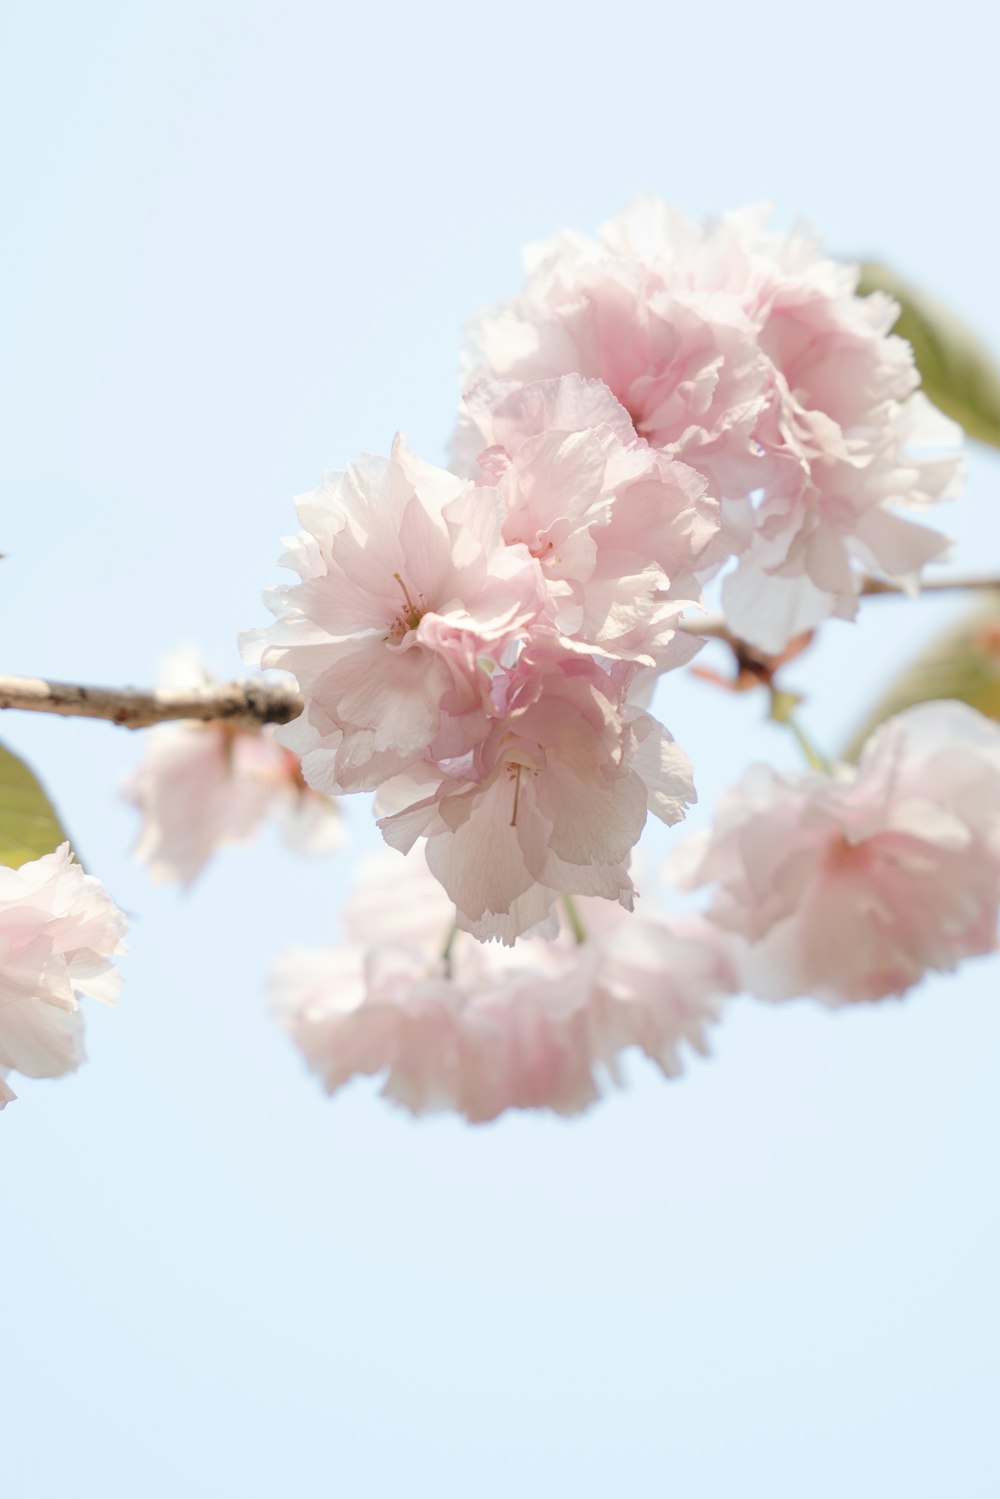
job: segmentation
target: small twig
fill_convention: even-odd
[[[956,574],[922,580],[915,596],[934,592],[991,590],[1000,593],[1000,577]],[[682,620],[678,625],[681,630],[696,636],[720,640],[735,647],[743,644],[729,629],[723,616],[718,614]],[[860,597],[907,596],[907,590],[895,583],[867,576],[861,582],[859,593]]]
[[[797,698],[778,689],[772,685],[770,689],[770,716],[773,722],[787,727],[797,742],[807,762],[813,770],[828,776],[834,775],[834,768],[832,763],[807,734],[796,716]]]
[[[930,592],[953,591],[989,591],[1000,592],[1000,578],[993,576],[954,574],[923,579],[915,592],[915,597]],[[908,593],[897,584],[877,578],[867,577],[863,580],[860,590],[861,595],[867,597]]]
[[[207,685],[201,688],[156,690],[86,686],[37,678],[0,675],[0,709],[14,709],[104,720],[135,730],[170,721],[226,722],[250,727],[286,723],[300,714],[304,705],[300,694],[291,684],[249,680]],[[921,592],[987,590],[1000,591],[1000,578],[952,574],[923,582]],[[721,640],[740,652],[748,649],[732,634],[721,615],[681,621],[680,628],[693,635]],[[860,587],[861,596],[882,596],[906,592],[897,585],[866,577]]]
[[[302,698],[293,685],[250,680],[208,685],[199,688],[154,690],[84,686],[35,678],[0,676],[0,709],[19,709],[68,716],[102,719],[134,730],[173,720],[234,723],[249,726],[286,723],[302,712]]]

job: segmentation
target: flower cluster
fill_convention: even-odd
[[[758,764],[721,801],[712,832],[692,838],[673,858],[667,872],[681,885],[714,887],[709,919],[744,939],[741,982],[755,996],[772,1001],[807,995],[833,1005],[903,994],[929,971],[951,971],[961,959],[994,951],[1000,895],[1000,728],[961,703],[939,702],[919,705],[886,722],[869,740],[856,771],[843,767],[837,775],[781,774]]]
[[[1000,887],[1000,731],[969,710],[938,703],[900,716],[873,738],[858,767],[785,776],[757,766],[722,804],[715,829],[674,852],[671,875],[687,888],[714,887],[706,916],[670,922],[635,918],[629,860],[650,811],[673,825],[695,799],[689,762],[648,708],[655,678],[692,660],[702,585],[720,574],[729,630],[764,683],[827,617],[853,617],[866,571],[914,587],[924,564],[944,555],[946,540],[905,514],[952,495],[959,479],[958,430],[926,402],[908,345],[889,333],[899,309],[885,295],[857,296],[857,270],[826,259],[805,232],[769,233],[763,211],[745,210],[703,230],[654,200],[640,200],[592,240],[565,234],[532,253],[523,291],[471,325],[451,473],[418,460],[399,437],[388,459],[364,457],[297,502],[301,528],[283,559],[300,580],[270,596],[277,620],[255,648],[259,662],[297,677],[305,710],[275,737],[301,758],[304,780],[323,795],[373,790],[384,840],[404,854],[423,842],[412,874],[379,871],[348,911],[348,949],[285,955],[272,980],[276,1012],[332,1092],[356,1074],[385,1074],[385,1094],[415,1112],[446,1106],[475,1121],[521,1106],[573,1113],[594,1101],[630,1046],[675,1073],[682,1039],[699,1050],[725,996],[741,989],[771,1001],[808,993],[831,1005],[904,992],[923,975],[994,947]]]
[[[33,1078],[61,1076],[76,1069],[84,1058],[78,997],[81,992],[109,1004],[115,1001],[122,979],[110,960],[124,951],[125,919],[98,880],[85,874],[73,860],[67,843],[56,851],[17,869],[0,867],[0,1109],[15,1096],[2,1079],[9,1069]]]
[[[706,1034],[735,983],[725,935],[696,919],[678,923],[631,918],[602,903],[582,902],[591,936],[579,945],[564,931],[552,943],[530,938],[516,956],[502,948],[481,946],[454,934],[450,904],[423,867],[382,860],[371,866],[345,916],[351,947],[326,951],[289,951],[272,975],[272,1001],[277,1015],[331,1093],[355,1075],[385,1074],[384,1095],[416,1114],[450,1108],[474,1123],[492,1120],[507,1109],[548,1108],[568,1116],[589,1107],[608,1083],[621,1083],[621,1053],[636,1048],[671,1078],[682,1072],[681,1045],[706,1053]]]
[[[481,378],[532,381],[574,372],[603,381],[624,406],[641,438],[697,469],[724,507],[729,547],[742,555],[722,594],[733,633],[772,654],[828,616],[854,617],[860,568],[913,585],[923,565],[946,552],[946,539],[899,513],[895,506],[919,507],[954,494],[960,477],[959,431],[922,397],[909,345],[889,333],[899,308],[882,293],[857,297],[857,269],[825,258],[807,232],[768,233],[765,210],[744,209],[703,230],[655,199],[640,199],[591,239],[563,233],[529,253],[527,282],[515,299],[485,311],[470,327],[464,371],[468,385]],[[455,443],[460,459],[469,451],[463,423]]]
[[[722,802],[714,829],[673,852],[669,875],[686,888],[712,887],[706,915],[675,920],[636,918],[630,860],[649,814],[676,825],[696,798],[690,762],[649,708],[657,678],[692,661],[704,584],[717,577],[742,685],[772,681],[826,618],[853,618],[865,572],[915,588],[923,566],[945,554],[945,539],[907,515],[955,493],[960,432],[922,396],[910,346],[890,333],[899,309],[886,295],[859,296],[857,270],[826,258],[806,232],[772,233],[757,208],[700,228],[656,200],[640,199],[591,240],[567,233],[531,252],[524,289],[471,324],[451,472],[418,458],[398,435],[388,457],[363,456],[296,502],[301,528],[282,559],[298,579],[268,596],[275,623],[244,638],[247,657],[298,679],[303,712],[278,730],[186,722],[154,730],[129,793],[144,818],[136,852],[156,878],[192,882],[218,844],[245,841],[274,810],[301,851],[322,852],[343,839],[332,797],[372,791],[387,852],[347,910],[349,948],[286,954],[272,978],[274,1009],[331,1092],[357,1074],[384,1074],[384,1093],[415,1113],[446,1106],[477,1122],[519,1107],[578,1113],[621,1077],[621,1054],[638,1049],[670,1077],[680,1071],[682,1045],[701,1051],[726,997],[741,989],[768,1001],[811,995],[832,1006],[904,993],[925,974],[995,948],[1000,888],[1000,729],[958,704],[928,704],[894,718],[871,739],[858,766],[787,776],[757,765]],[[12,1096],[7,1071],[52,1077],[82,1059],[78,992],[113,999],[124,920],[101,887],[73,864],[66,847],[17,871],[0,869],[0,1109]],[[172,685],[205,684],[203,668],[175,657]]]
[[[671,824],[695,797],[687,759],[640,703],[646,678],[688,660],[699,643],[677,629],[680,613],[698,594],[698,574],[719,535],[718,511],[702,480],[687,467],[637,442],[624,412],[601,384],[570,377],[523,388],[482,391],[468,405],[483,447],[476,476],[466,480],[422,462],[397,438],[390,459],[363,458],[297,503],[302,529],[285,558],[302,580],[272,596],[278,621],[267,634],[260,661],[295,673],[305,698],[305,712],[276,736],[300,757],[308,785],[325,794],[378,789],[382,830],[388,842],[404,851],[426,837],[430,867],[453,900],[463,930],[507,943],[546,920],[560,893],[601,896],[631,908],[633,891],[626,863],[650,810]]]

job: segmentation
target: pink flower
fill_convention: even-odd
[[[600,1016],[600,1024],[592,1024],[592,1035],[601,1037],[601,1059],[616,1083],[622,1083],[617,1061],[622,1051],[635,1046],[670,1079],[683,1073],[682,1042],[701,1055],[708,1055],[707,1028],[719,1019],[724,999],[734,993],[738,985],[732,944],[720,929],[695,917],[670,920],[641,918],[622,919],[609,936],[595,937],[601,955],[596,974],[592,1006]]]
[[[301,854],[322,854],[343,846],[346,836],[336,804],[306,787],[297,757],[277,742],[272,728],[259,730],[222,723],[185,722],[160,726],[148,732],[143,760],[124,790],[143,816],[134,856],[147,865],[153,880],[192,884],[218,846],[251,841],[266,817],[278,812],[287,843]],[[176,686],[211,680],[184,652],[173,655],[164,674]]]
[[[123,940],[126,922],[98,880],[83,873],[65,843],[55,852],[15,869],[0,867],[0,1079],[11,1069],[30,1077],[56,1077],[75,1070],[84,1058],[78,998],[80,992],[107,1003],[114,1003],[122,980],[110,959],[126,951]],[[15,1095],[0,1081],[0,1108]]]
[[[920,705],[887,722],[869,741],[856,771],[844,769],[834,778],[811,773],[785,776],[758,765],[721,801],[712,833],[680,850],[670,865],[676,878],[686,886],[714,885],[710,919],[743,936],[748,946],[742,976],[753,994],[774,1001],[808,994],[830,1005],[903,994],[928,971],[951,971],[961,959],[994,950],[1000,885],[1000,728],[962,704],[945,702]]]
[[[481,382],[463,401],[463,444],[475,455],[482,480],[500,491],[506,510],[502,533],[507,544],[524,545],[538,562],[546,585],[551,617],[558,632],[616,658],[645,660],[661,670],[688,661],[700,644],[694,636],[677,632],[677,618],[686,604],[700,599],[699,575],[720,561],[718,504],[706,496],[706,481],[689,468],[636,440],[628,415],[601,382],[569,376],[535,383]]]
[[[742,495],[758,487],[763,466],[754,435],[770,396],[772,370],[740,297],[716,288],[695,255],[682,267],[669,227],[644,247],[615,242],[613,220],[596,243],[576,235],[563,234],[527,253],[528,279],[520,294],[510,302],[487,310],[469,326],[469,346],[463,372],[466,385],[486,376],[531,382],[571,372],[604,382],[627,411],[637,434],[708,475],[716,495]]]
[[[632,903],[626,861],[650,810],[673,823],[694,798],[688,762],[667,733],[629,696],[650,673],[687,660],[698,644],[675,628],[718,527],[697,475],[617,433],[629,424],[604,387],[572,379],[534,388],[481,392],[469,408],[489,444],[480,473],[496,482],[473,484],[418,462],[398,439],[391,460],[367,459],[298,504],[305,528],[288,554],[303,582],[282,592],[260,662],[296,672],[306,702],[302,716],[277,736],[301,755],[304,777],[320,792],[379,788],[384,836],[402,850],[426,836],[430,866],[456,904],[463,930],[507,941],[545,921],[561,890]]]
[[[359,866],[354,888],[342,911],[342,923],[346,936],[355,947],[369,948],[396,945],[438,956],[444,951],[455,924],[455,907],[440,884],[429,875],[425,859],[419,853],[405,859],[391,848],[382,847],[366,857]]]
[[[442,930],[435,919],[422,929],[410,924],[391,945],[381,917],[375,918],[383,943],[365,953],[357,949],[287,953],[272,976],[272,999],[279,1019],[331,1093],[355,1076],[386,1074],[382,1094],[416,1114],[450,1108],[473,1122],[486,1122],[510,1108],[544,1108],[574,1115],[597,1100],[608,1082],[621,1084],[620,1053],[635,1046],[671,1077],[681,1072],[680,1046],[706,1052],[706,1033],[735,981],[724,944],[708,928],[692,922],[679,927],[627,918],[609,922],[606,909],[595,912],[601,930],[578,947],[564,933],[555,944],[531,940],[513,952],[480,946]],[[416,893],[422,879],[431,906],[440,896],[425,870],[394,877],[383,865],[377,869],[378,893],[362,897],[366,925],[380,901],[386,913],[408,911]]]
[[[880,434],[846,442],[814,413],[801,413],[794,430],[802,450],[789,467],[786,488],[774,485],[757,510],[757,533],[735,572],[723,581],[722,599],[730,629],[766,653],[777,654],[794,638],[832,615],[850,620],[856,616],[859,580],[864,573],[880,574],[915,593],[924,564],[945,560],[950,544],[945,536],[898,512],[896,505],[917,509],[953,495],[960,470],[957,460],[943,451],[960,440],[960,431],[918,392],[886,416]]]
[[[456,905],[458,925],[482,939],[497,938],[507,943],[545,920],[559,893],[601,896],[631,909],[633,889],[625,864],[651,809],[667,823],[678,822],[695,797],[689,762],[659,723],[626,703],[632,671],[607,672],[585,651],[573,655],[559,641],[540,639],[524,650],[513,667],[496,671],[491,685],[495,715],[486,738],[468,755],[445,767],[426,767],[384,787],[380,825],[388,842],[406,853],[420,835],[427,838],[427,863]]]
[[[638,435],[698,470],[721,501],[730,551],[751,548],[727,583],[723,598],[732,629],[762,650],[777,654],[792,636],[833,614],[853,618],[861,570],[870,568],[913,585],[924,563],[943,555],[945,538],[895,514],[895,505],[919,506],[954,495],[961,476],[959,430],[914,393],[918,378],[908,344],[888,335],[899,309],[884,295],[856,296],[858,269],[829,260],[801,228],[784,235],[766,231],[764,210],[747,209],[703,230],[653,199],[641,199],[601,229],[597,242],[565,234],[532,252],[526,286],[512,302],[486,312],[470,329],[466,377],[538,380],[574,372],[604,381],[632,417]]]
[[[446,757],[465,752],[482,738],[491,679],[485,661],[498,659],[537,613],[542,603],[538,571],[525,549],[505,546],[501,533],[503,509],[500,497],[420,461],[397,439],[390,460],[365,457],[297,503],[303,530],[291,543],[285,562],[299,572],[302,582],[275,592],[273,606],[280,619],[269,631],[261,663],[295,673],[307,703],[303,715],[277,737],[301,756],[308,783],[322,792],[371,789],[421,756]]]

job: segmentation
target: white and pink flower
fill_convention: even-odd
[[[317,856],[343,847],[347,835],[337,805],[305,785],[297,757],[277,742],[272,729],[253,730],[221,723],[204,724],[191,722],[159,726],[149,732],[143,761],[126,786],[126,794],[141,812],[142,824],[134,852],[155,881],[192,884],[219,847],[252,841],[267,817],[277,814],[286,842],[298,853]]]
[[[599,896],[632,908],[633,890],[626,863],[651,810],[668,824],[678,821],[695,798],[689,761],[660,724],[626,701],[632,669],[609,673],[584,650],[574,654],[553,636],[526,647],[512,667],[495,671],[492,683],[494,713],[487,737],[468,755],[450,765],[414,770],[383,788],[380,825],[388,842],[406,853],[420,836],[427,838],[427,863],[456,906],[459,926],[483,940],[495,938],[507,943],[545,921],[560,893]]]
[[[307,787],[296,755],[277,742],[273,727],[256,728],[226,723],[181,722],[159,726],[148,731],[142,762],[123,789],[141,813],[142,823],[134,854],[155,880],[192,884],[218,847],[252,841],[266,818],[277,815],[288,845],[300,854],[321,855],[342,847],[347,836],[336,804]],[[204,685],[212,679],[185,649],[174,654],[167,662],[163,680],[174,686]]]
[[[389,461],[366,458],[298,504],[304,528],[285,557],[302,581],[276,595],[277,622],[265,636],[260,663],[295,672],[305,700],[303,714],[276,736],[300,755],[306,782],[322,793],[378,788],[384,836],[401,850],[426,836],[429,864],[458,908],[463,930],[508,942],[545,920],[560,891],[632,903],[626,862],[650,811],[673,823],[694,798],[688,762],[666,731],[634,703],[640,679],[688,660],[700,642],[677,629],[680,612],[698,590],[697,573],[718,534],[716,506],[704,496],[704,482],[677,463],[618,435],[629,423],[605,388],[572,378],[522,390],[481,390],[468,409],[484,447],[478,484],[420,463],[398,438]]]
[[[757,487],[765,468],[754,434],[769,404],[772,364],[760,346],[754,321],[740,297],[715,284],[717,277],[695,252],[682,261],[676,231],[693,237],[698,232],[672,210],[644,199],[618,219],[603,227],[596,242],[576,234],[562,234],[525,252],[529,279],[515,299],[487,310],[470,323],[462,373],[466,387],[485,377],[531,382],[573,372],[605,383],[628,413],[637,435],[709,476],[714,494],[739,496]],[[625,233],[631,214],[662,207],[665,217],[641,244],[629,242]]]
[[[784,235],[766,231],[766,211],[747,209],[703,230],[667,206],[647,197],[604,226],[596,241],[565,234],[529,253],[527,284],[512,301],[487,311],[470,326],[464,378],[537,381],[573,372],[605,382],[632,419],[637,436],[698,470],[722,505],[730,551],[746,552],[725,588],[724,601],[732,630],[762,650],[778,653],[792,636],[834,614],[852,618],[863,568],[912,585],[926,562],[943,556],[946,538],[897,514],[896,506],[920,506],[955,494],[960,479],[959,430],[915,394],[918,378],[909,346],[889,333],[899,308],[884,294],[857,297],[858,269],[829,260],[801,228]],[[461,429],[456,451],[467,455],[467,433]]]
[[[106,1003],[115,1002],[122,980],[111,959],[124,951],[125,919],[97,879],[82,872],[64,843],[57,851],[13,869],[0,866],[0,1108],[15,1096],[2,1079],[11,1070],[32,1078],[57,1077],[75,1070],[84,1059],[82,1018],[78,1009],[81,992]]]
[[[572,375],[537,383],[481,382],[463,400],[463,443],[476,454],[475,467],[482,482],[496,487],[505,502],[503,534],[507,544],[523,544],[537,560],[543,576],[553,625],[561,634],[611,657],[645,661],[661,671],[688,661],[701,644],[694,635],[676,629],[682,609],[701,598],[701,577],[722,559],[718,503],[706,494],[706,481],[691,469],[636,440],[628,415],[602,383]]]
[[[375,947],[287,953],[273,971],[271,993],[277,1017],[331,1093],[358,1075],[384,1075],[383,1095],[414,1113],[451,1109],[473,1122],[491,1121],[508,1109],[545,1108],[569,1116],[596,1102],[608,1083],[622,1083],[621,1054],[631,1048],[641,1051],[670,1078],[682,1072],[682,1047],[706,1053],[707,1035],[735,981],[725,941],[704,924],[613,919],[604,903],[583,902],[583,913],[598,929],[580,945],[564,930],[555,943],[529,939],[514,952],[480,946],[450,928],[448,912],[426,870],[394,870],[383,861],[369,874],[359,919],[356,907],[348,909],[348,924],[357,940],[377,941]],[[422,916],[395,930],[394,914],[417,909]]]
[[[420,461],[397,439],[390,459],[364,457],[297,502],[303,531],[291,541],[284,563],[300,573],[301,582],[271,594],[272,606],[280,618],[268,633],[260,663],[294,673],[307,701],[304,715],[278,733],[282,742],[301,756],[308,784],[325,793],[372,789],[419,758],[445,758],[466,752],[486,734],[491,669],[540,611],[543,601],[538,569],[525,548],[506,546],[502,538],[503,506],[499,496]]]
[[[685,887],[713,886],[709,918],[746,940],[742,976],[748,990],[762,999],[781,1000],[809,994],[830,1006],[903,994],[929,971],[950,971],[961,959],[994,951],[1000,893],[1000,728],[962,703],[924,703],[887,722],[870,738],[857,769],[842,768],[834,778],[813,772],[789,775],[756,765],[720,803],[713,830],[679,849],[667,871]]]

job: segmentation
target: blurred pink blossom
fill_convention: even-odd
[[[668,865],[668,873],[686,887],[713,886],[709,918],[746,939],[741,975],[750,992],[769,1001],[809,995],[831,1005],[903,994],[929,971],[951,971],[961,959],[994,951],[1000,890],[1000,727],[961,703],[940,701],[909,709],[883,725],[868,742],[857,769],[842,768],[834,778],[815,773],[781,774],[758,764],[720,801],[713,830],[682,845]]]
[[[142,822],[134,853],[155,880],[192,884],[218,847],[252,840],[266,817],[277,814],[287,843],[298,853],[316,856],[342,847],[347,837],[337,805],[306,786],[297,757],[277,742],[273,728],[255,729],[224,723],[182,722],[162,725],[147,732],[143,759],[123,791],[141,812]],[[186,647],[169,657],[162,676],[169,685],[200,685],[212,679]]]
[[[159,726],[149,732],[143,760],[124,790],[141,812],[142,824],[134,853],[157,882],[177,881],[190,886],[219,847],[253,840],[266,817],[278,813],[286,841],[298,854],[325,854],[343,846],[347,837],[337,805],[311,790],[303,780],[297,758],[277,742],[272,729],[250,730],[224,724],[181,723]]]
[[[672,1078],[682,1072],[681,1047],[707,1051],[706,1033],[735,981],[724,938],[705,924],[639,921],[596,901],[580,904],[595,933],[578,946],[564,930],[555,943],[529,939],[515,951],[481,946],[451,931],[438,889],[421,866],[392,868],[384,859],[371,869],[347,915],[348,928],[378,941],[375,947],[287,953],[273,971],[271,993],[277,1017],[331,1093],[355,1076],[385,1074],[383,1095],[414,1113],[451,1109],[473,1122],[485,1122],[512,1108],[544,1108],[571,1115],[593,1104],[608,1083],[622,1084],[621,1053],[634,1046]],[[415,907],[423,911],[423,920],[393,932],[393,915]]]
[[[115,1002],[122,980],[111,959],[126,950],[123,940],[127,922],[97,879],[84,873],[73,860],[67,843],[57,850],[16,869],[0,867],[0,1108],[15,1096],[1,1078],[11,1069],[33,1078],[60,1076],[76,1069],[84,1059],[83,1026],[78,1003],[81,992],[106,1003]]]

